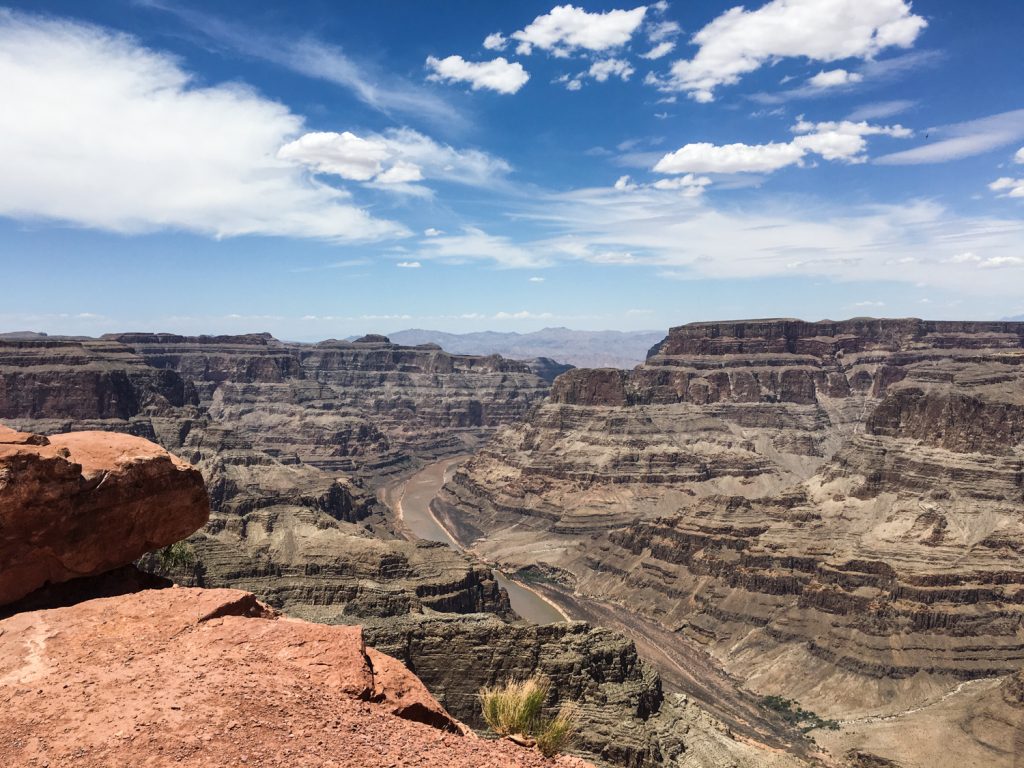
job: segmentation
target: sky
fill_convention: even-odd
[[[746,5],[688,0],[647,4],[388,0],[379,3],[139,0],[0,2],[0,329],[88,335],[130,330],[193,333],[269,332],[288,340],[313,340],[414,327],[451,331],[529,331],[552,325],[583,329],[660,329],[691,321],[783,316],[815,319],[872,316],[985,320],[1024,315],[1024,7],[1020,0],[754,0]]]

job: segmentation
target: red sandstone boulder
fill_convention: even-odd
[[[158,446],[142,438],[118,433],[96,432],[68,433],[47,438],[2,427],[0,431],[0,605],[10,603],[45,585],[102,573],[130,563],[145,553],[176,542],[201,527],[207,520],[210,506],[201,473]]]
[[[398,765],[443,768],[587,766],[576,758],[544,759],[539,752],[460,733],[458,725],[399,661],[365,648],[361,628],[321,625],[281,617],[246,592],[172,588],[86,601],[67,608],[19,613],[0,624],[0,765],[149,766],[303,766],[361,768]]]

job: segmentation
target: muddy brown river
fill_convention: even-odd
[[[427,540],[442,542],[461,552],[463,548],[458,543],[439,522],[430,510],[430,503],[443,485],[448,471],[453,471],[461,459],[449,459],[429,465],[418,472],[406,481],[385,493],[384,497],[403,521],[408,530],[416,537]],[[551,603],[529,588],[511,579],[499,570],[492,568],[499,585],[507,590],[513,610],[525,619],[540,624],[566,621],[566,616]]]

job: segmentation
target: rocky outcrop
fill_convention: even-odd
[[[507,741],[486,741],[464,731],[400,662],[366,647],[359,627],[332,627],[281,618],[246,592],[174,588],[88,601],[67,608],[19,614],[0,622],[0,759],[4,765],[74,765],[86,768],[115,765],[289,766],[299,764],[361,767],[404,764],[415,758],[418,765],[475,768],[482,765],[528,767],[586,765],[573,757],[547,761],[536,751],[519,748]]]
[[[521,425],[504,429],[448,484],[437,510],[486,558],[508,567],[539,566],[569,592],[626,606],[705,649],[756,692],[792,697],[820,712],[843,716],[887,702],[918,701],[931,684],[952,687],[956,681],[1016,672],[1024,658],[1024,324],[855,319],[820,323],[779,320],[695,324],[674,328],[635,371],[573,370],[556,379],[549,400]]]
[[[184,584],[251,589],[275,607],[300,615],[327,620],[433,609],[506,611],[508,604],[487,570],[448,550],[426,550],[394,539],[382,523],[372,489],[382,479],[440,455],[457,454],[475,446],[501,424],[520,419],[547,391],[547,383],[525,364],[492,356],[457,356],[433,347],[402,347],[374,334],[353,342],[329,341],[314,345],[286,344],[265,334],[187,337],[168,334],[118,334],[99,339],[30,337],[0,338],[0,414],[19,427],[49,434],[75,429],[99,429],[136,434],[158,442],[201,471],[209,486],[211,522],[190,540],[195,560],[189,567],[164,572],[151,556],[143,564]]]
[[[147,552],[181,540],[208,521],[208,500],[201,475],[196,469],[147,440],[129,435],[100,432],[76,432],[47,437],[0,428],[0,605],[11,603],[48,584],[99,574],[128,564]]]
[[[553,713],[564,700],[579,703],[577,749],[608,764],[636,768],[672,767],[795,768],[806,764],[795,756],[766,749],[734,736],[726,727],[681,695],[663,693],[660,676],[638,657],[634,644],[621,634],[579,622],[543,625],[507,624],[492,616],[453,616],[436,615],[367,621],[363,631],[369,643],[404,662],[438,697],[448,711],[471,726],[483,727],[477,693],[483,687],[542,674],[552,681],[547,710]]]

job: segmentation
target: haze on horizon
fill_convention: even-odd
[[[994,320],[1024,314],[1024,60],[1019,54],[1024,5],[1014,0],[969,4],[947,0],[764,0],[747,3],[516,3],[500,7],[470,2],[365,4],[343,7],[321,1],[236,3],[167,0],[37,0],[0,4],[0,261],[5,289],[0,330],[87,335],[127,330],[209,333],[268,331],[280,338],[303,341],[406,329],[529,331],[555,326],[594,330],[664,329],[690,321],[792,315],[810,320],[868,315]]]

